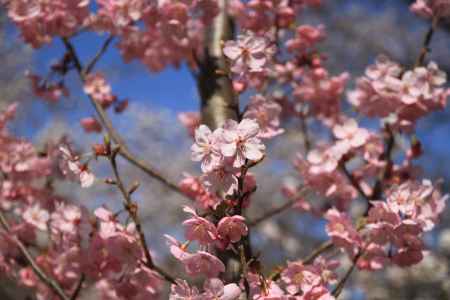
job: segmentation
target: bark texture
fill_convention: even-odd
[[[199,62],[199,71],[197,79],[198,88],[201,99],[201,121],[212,129],[219,127],[223,124],[226,119],[231,119],[238,120],[239,112],[239,106],[237,98],[234,94],[231,81],[227,73],[228,68],[227,63],[222,51],[222,41],[233,39],[234,30],[233,22],[227,11],[227,0],[219,0],[218,2],[220,11],[206,32],[205,41],[206,41],[203,55]]]

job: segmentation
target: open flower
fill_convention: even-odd
[[[233,166],[238,168],[244,165],[246,160],[255,161],[262,159],[264,155],[265,147],[257,136],[259,132],[259,126],[256,121],[249,119],[243,119],[239,124],[233,120],[229,120],[225,127],[223,134],[223,143],[220,148],[222,153],[225,157],[233,157],[234,161]]]
[[[191,148],[193,161],[202,161],[201,168],[203,172],[210,172],[220,163],[221,157],[218,147],[218,140],[217,133],[213,133],[206,125],[200,125],[195,131],[195,142]]]
[[[33,204],[35,205],[29,207],[24,211],[23,215],[23,219],[28,223],[32,225],[38,229],[43,231],[47,229],[47,224],[50,218],[50,216],[49,212],[45,209],[41,208],[39,204]]]
[[[261,72],[268,63],[272,52],[269,46],[269,40],[262,36],[257,36],[253,34],[248,34],[244,35],[238,35],[237,41],[231,40],[226,42],[222,52],[232,61],[231,71],[235,73],[240,74],[247,72]]]

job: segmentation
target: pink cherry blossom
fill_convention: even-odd
[[[245,223],[245,218],[237,215],[238,216],[225,217],[220,220],[217,227],[218,234],[221,239],[231,241],[229,242],[235,243],[240,240],[242,236],[246,236],[248,232],[248,229]]]
[[[310,172],[314,174],[323,173],[329,173],[334,171],[338,166],[339,162],[344,154],[346,154],[349,149],[350,144],[343,142],[339,142],[322,151],[318,150],[314,150],[309,153],[308,152],[307,161],[311,164],[310,168]]]
[[[244,119],[239,124],[236,122],[231,120],[227,123],[222,136],[223,138],[223,143],[220,147],[221,153],[226,157],[233,157],[234,161],[233,166],[238,168],[244,165],[246,160],[255,161],[262,159],[264,155],[265,147],[257,137],[260,129],[258,124],[254,120]]]
[[[209,172],[216,168],[220,163],[221,159],[221,155],[218,147],[219,131],[212,132],[206,125],[200,125],[195,131],[195,143],[191,146],[192,156],[192,160],[197,161],[202,161],[201,167],[203,172]]]
[[[217,232],[215,225],[203,217],[199,217],[193,209],[188,207],[184,207],[184,211],[192,215],[191,218],[183,222],[183,226],[185,227],[185,235],[187,239],[192,241],[194,240],[198,241],[202,245],[207,245],[212,243],[216,240]]]
[[[325,32],[323,24],[315,27],[308,25],[300,25],[296,30],[296,34],[295,38],[291,39],[286,42],[286,46],[289,51],[294,52],[294,51],[303,52],[312,48],[317,44],[322,41],[325,37]]]
[[[177,279],[176,283],[171,285],[171,293],[169,297],[169,300],[200,300],[202,299],[200,293],[196,287],[190,287],[188,283],[185,280]]]
[[[280,126],[280,116],[282,108],[277,102],[266,99],[264,96],[258,94],[252,97],[250,102],[244,114],[244,118],[249,119],[255,119],[261,129],[258,135],[259,138],[272,138],[284,132],[284,131]]]
[[[237,189],[238,185],[238,181],[236,175],[237,171],[235,169],[228,167],[221,167],[216,169],[211,172],[207,173],[202,176],[202,183],[208,191],[210,193],[215,194],[219,191],[223,191],[227,195],[232,195]]]
[[[110,85],[106,81],[103,75],[99,73],[94,74],[89,74],[86,78],[84,86],[84,92],[98,102],[105,108],[109,107],[116,99],[112,94],[112,90]]]
[[[295,295],[300,291],[304,293],[310,292],[313,288],[321,283],[321,275],[317,274],[314,267],[310,266],[306,266],[299,262],[292,262],[294,263],[289,263],[287,268],[283,272],[281,276],[283,281],[287,284],[286,289],[291,295]]]
[[[329,221],[326,227],[327,234],[332,238],[334,244],[339,247],[344,248],[350,255],[354,255],[361,244],[362,240],[360,236],[354,227],[349,218],[345,213],[341,213],[335,209],[331,209],[327,211],[325,218]]]
[[[216,206],[221,200],[221,199],[214,194],[209,192],[206,187],[202,184],[201,178],[195,177],[185,173],[184,175],[185,177],[180,183],[179,185],[181,189],[187,196],[195,201],[197,206],[204,209],[212,208]]]
[[[28,207],[23,213],[23,218],[24,220],[38,229],[43,231],[47,229],[47,224],[50,218],[50,216],[48,210],[41,208],[39,204],[35,204],[33,205]]]
[[[195,112],[185,112],[183,113],[179,113],[178,115],[178,119],[187,130],[188,133],[190,137],[195,137],[195,131],[200,124],[200,117],[199,113]]]
[[[204,299],[233,300],[237,300],[241,294],[241,290],[237,284],[233,283],[228,284],[224,285],[224,284],[220,279],[216,278],[211,278],[205,282],[205,288],[204,286],[205,292]]]
[[[78,176],[82,188],[87,188],[93,185],[95,180],[95,176],[89,169],[87,164],[81,164],[78,157],[73,154],[67,147],[61,146],[59,149],[63,157],[63,161],[67,164],[68,169],[75,175]]]
[[[430,18],[434,16],[441,18],[445,18],[450,16],[450,3],[446,0],[416,0],[411,6],[411,11],[418,15],[426,18]]]
[[[226,42],[222,52],[232,61],[231,71],[235,73],[240,74],[247,72],[262,72],[270,61],[272,53],[268,39],[263,36],[258,36],[249,33],[245,35],[239,35],[236,41],[231,40]]]
[[[86,118],[81,119],[80,123],[83,128],[87,133],[96,132],[96,133],[101,132],[102,128],[101,124],[94,118],[90,117]]]
[[[357,122],[353,119],[348,119],[341,125],[338,124],[334,126],[333,131],[334,134],[337,139],[343,140],[343,142],[348,143],[350,147],[354,147],[356,148],[364,145],[369,137],[369,132],[365,129],[359,128]]]
[[[225,267],[223,263],[215,256],[207,252],[203,251],[198,251],[198,252],[185,256],[182,260],[187,274],[193,276],[203,275],[209,278],[217,277],[221,273],[225,272]]]

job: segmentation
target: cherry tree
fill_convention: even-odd
[[[3,4],[25,43],[37,50],[60,40],[66,49],[50,69],[40,74],[30,71],[26,75],[35,94],[49,102],[56,102],[73,93],[63,80],[71,73],[77,74],[84,93],[95,109],[97,116],[81,119],[80,124],[86,132],[98,135],[98,143],[89,146],[92,150],[83,154],[67,139],[46,144],[43,150],[9,132],[7,126],[20,106],[11,105],[0,115],[0,169],[1,173],[0,224],[0,266],[6,275],[32,290],[37,299],[81,299],[85,289],[94,289],[96,299],[283,299],[322,300],[339,298],[352,273],[361,270],[373,272],[391,265],[405,268],[418,264],[427,254],[424,237],[438,222],[448,196],[440,192],[440,184],[421,177],[415,161],[424,153],[414,128],[422,118],[445,107],[450,90],[446,88],[447,77],[436,62],[427,59],[433,36],[441,21],[450,16],[450,0],[416,0],[410,10],[430,23],[413,66],[405,66],[381,54],[351,86],[349,73],[333,74],[327,70],[326,57],[334,54],[325,52],[319,45],[326,37],[326,27],[301,23],[302,12],[328,3],[320,0],[271,1],[209,0],[178,1],[122,0],[6,0]],[[192,138],[191,159],[199,164],[197,175],[185,174],[179,183],[162,174],[150,163],[131,150],[110,119],[110,115],[125,112],[130,102],[117,97],[106,73],[98,69],[97,63],[112,44],[116,45],[124,62],[138,61],[154,73],[186,63],[196,80],[200,99],[200,112],[185,112],[178,117]],[[126,185],[117,162],[119,156],[187,201],[179,207],[187,218],[179,225],[185,230],[183,240],[166,234],[167,251],[184,268],[184,274],[175,274],[157,262],[141,218],[135,196],[140,184]],[[252,245],[251,233],[255,226],[291,208],[323,220],[328,239],[309,255],[270,269],[261,260],[261,251]],[[292,166],[299,180],[279,187],[287,199],[287,203],[250,220],[246,213],[250,207],[259,205],[253,199],[259,185],[253,170],[271,156],[270,142],[281,138],[292,123],[303,132],[305,150],[299,152]],[[51,185],[54,180],[78,182],[83,189],[102,184],[114,186],[122,198],[123,209],[117,212],[105,204],[92,211],[57,194]],[[97,33],[103,44],[88,61],[82,61],[74,38],[89,33]],[[108,161],[111,175],[104,179],[94,172],[97,161]],[[343,253],[351,262],[344,272],[336,272],[342,263],[335,253]],[[394,151],[398,137],[407,137],[410,142],[399,151]],[[364,204],[364,210],[357,216],[350,209],[355,202]]]

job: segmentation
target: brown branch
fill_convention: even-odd
[[[205,46],[202,57],[198,57],[199,69],[198,76],[196,76],[198,89],[201,99],[201,113],[202,123],[207,125],[212,129],[219,127],[228,119],[239,120],[239,107],[238,100],[234,93],[231,80],[228,75],[228,66],[227,61],[222,52],[222,45],[223,41],[233,39],[234,29],[233,20],[227,13],[228,0],[217,0],[220,9],[219,13],[215,18],[213,22],[207,29],[205,35]]]
[[[8,237],[16,244],[19,249],[21,253],[25,258],[38,278],[43,282],[56,294],[63,300],[74,300],[75,298],[67,296],[63,289],[58,282],[45,273],[39,266],[34,259],[32,255],[27,248],[15,235],[10,233],[10,226],[4,214],[0,210],[0,222],[4,230],[8,233]]]
[[[283,212],[291,207],[295,204],[297,200],[289,200],[289,201],[282,205],[267,212],[251,221],[248,222],[248,226],[251,227],[255,226],[269,219],[274,216]],[[296,197],[297,198],[304,196],[304,194],[308,192],[308,189],[304,188],[302,189],[301,189]]]
[[[371,201],[370,197],[364,192],[360,184],[353,174],[347,169],[344,163],[343,163],[341,167],[342,173],[345,175],[352,185],[364,199],[366,199],[368,203]]]
[[[112,41],[113,41],[114,37],[113,35],[110,35],[105,41],[102,46],[93,58],[87,65],[84,71],[85,74],[89,74],[93,69],[97,63],[103,55],[107,50]]]
[[[269,219],[274,216],[283,212],[288,209],[294,205],[296,201],[294,200],[289,200],[288,202],[284,204],[279,207],[273,209],[258,217],[253,220],[249,221],[248,224],[249,227],[253,227]]]
[[[360,250],[356,256],[354,258],[352,264],[343,277],[338,283],[331,294],[337,299],[341,293],[346,283],[350,277],[350,276],[355,268],[358,261],[363,254],[364,250]]]
[[[393,165],[392,157],[392,153],[394,149],[395,143],[395,137],[392,131],[388,125],[385,129],[387,136],[385,139],[385,146],[386,144],[385,150],[381,155],[379,159],[386,161],[386,165],[383,170],[382,173],[376,182],[373,189],[372,195],[370,196],[370,200],[378,200],[382,197],[383,189],[384,182],[391,177],[391,173]],[[370,208],[370,204],[368,208]]]
[[[301,262],[305,265],[307,265],[313,263],[316,258],[322,254],[330,250],[334,247],[333,243],[330,241],[328,241],[323,243],[313,250],[308,256],[301,260]],[[275,271],[270,274],[269,279],[272,280],[278,280],[282,272],[285,268],[286,267],[278,267]]]
[[[307,154],[311,149],[311,143],[309,135],[308,128],[305,115],[303,115],[300,119],[300,124],[303,137],[302,136],[304,145],[305,151]]]
[[[426,33],[423,40],[422,47],[420,51],[420,53],[415,63],[414,67],[418,67],[423,65],[427,54],[432,51],[431,50],[430,45],[435,31],[436,31],[439,22],[439,18],[438,16],[434,16],[430,27]]]
[[[334,243],[333,245],[332,241],[328,241],[326,242],[325,242],[315,249],[312,253],[302,260],[303,264],[310,264],[319,256],[325,252],[326,252],[330,250],[334,247]]]
[[[116,160],[116,156],[120,150],[116,147],[110,154],[109,158],[113,171],[115,178],[115,183],[119,189],[123,197],[123,205],[128,214],[135,224],[143,252],[144,252],[146,266],[156,271],[166,280],[172,283],[175,283],[175,279],[165,271],[155,265],[152,258],[142,227],[141,221],[138,215],[138,211],[137,204],[132,201],[130,192],[125,186],[120,176]]]
[[[71,298],[70,296],[70,300],[75,300],[79,295],[81,291],[83,284],[85,280],[85,275],[83,274],[81,274],[80,278],[73,292]]]
[[[186,197],[177,184],[164,177],[161,173],[144,161],[136,157],[129,149],[123,139],[114,128],[112,123],[106,112],[101,105],[90,96],[88,96],[97,113],[102,124],[112,139],[119,147],[121,156],[150,176],[157,180],[173,191],[184,197]],[[75,49],[71,43],[67,38],[63,38],[62,40],[68,53],[70,54],[75,65],[75,68],[82,82],[84,83],[89,72],[102,55],[106,50],[112,39],[107,39],[102,47],[86,69],[85,70],[80,60]]]

